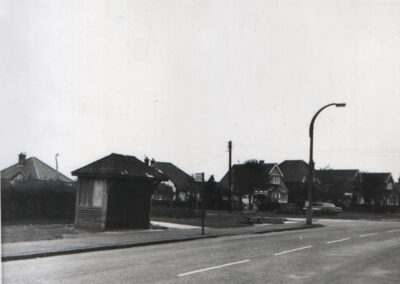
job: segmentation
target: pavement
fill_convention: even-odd
[[[51,240],[31,241],[2,244],[2,261],[8,261],[35,258],[71,254],[133,247],[154,245],[194,240],[246,234],[259,234],[291,230],[295,230],[313,228],[321,226],[317,224],[311,225],[305,225],[304,220],[290,221],[285,224],[257,224],[253,226],[218,229],[205,227],[205,235],[202,235],[200,226],[198,227],[160,222],[153,222],[157,225],[170,228],[163,230],[159,229],[153,230],[128,230],[82,233],[75,235],[68,235],[67,238]]]
[[[39,258],[4,262],[2,266],[3,272],[3,283],[111,283],[263,283],[348,283],[363,284],[400,283],[400,223],[383,221],[335,220],[313,220],[325,226],[309,230],[296,230],[263,234],[243,234],[201,239],[188,242],[178,242],[161,245],[154,245]],[[181,232],[190,232],[190,228]]]

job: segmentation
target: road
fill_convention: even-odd
[[[254,235],[244,235],[144,247],[78,254],[8,262],[3,263],[3,283],[364,283],[400,283],[400,222],[328,220],[320,220],[326,227],[313,229]]]

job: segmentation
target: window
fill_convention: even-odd
[[[280,193],[275,193],[277,192],[273,193],[273,201],[277,202],[278,200],[279,202],[280,197]]]
[[[104,193],[106,189],[107,183],[105,179],[95,179],[97,180],[89,179],[81,179],[80,181],[79,198],[79,206],[86,207],[101,207],[103,204],[103,193]]]
[[[101,207],[103,204],[103,192],[105,192],[106,188],[106,180],[102,180],[98,179],[94,181],[93,192],[92,207]]]
[[[273,175],[271,179],[271,183],[275,185],[279,185],[280,183],[280,176],[276,175]]]
[[[282,194],[280,199],[280,203],[287,203],[288,199],[288,195],[286,194]]]
[[[90,196],[91,198],[92,194],[91,180],[86,179],[82,179],[81,181],[80,179],[79,198],[79,205],[85,207],[91,207]]]
[[[82,206],[87,206],[86,201],[86,188],[84,187],[80,187],[79,192],[79,205]]]

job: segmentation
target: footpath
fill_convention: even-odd
[[[307,225],[302,222],[298,223],[293,222],[288,224],[262,224],[246,227],[242,227],[218,229],[205,227],[205,235],[202,235],[201,228],[178,229],[154,230],[125,230],[113,231],[80,233],[76,235],[72,235],[62,239],[9,243],[2,243],[2,261],[8,261],[44,257],[77,253],[126,248],[133,247],[172,243],[177,242],[236,235],[253,234],[261,234],[265,233],[321,227],[319,224]]]

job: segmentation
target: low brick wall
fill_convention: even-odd
[[[94,230],[104,230],[105,224],[105,220],[102,208],[94,208],[78,207],[76,212],[77,216],[76,226],[79,228],[89,229]]]

